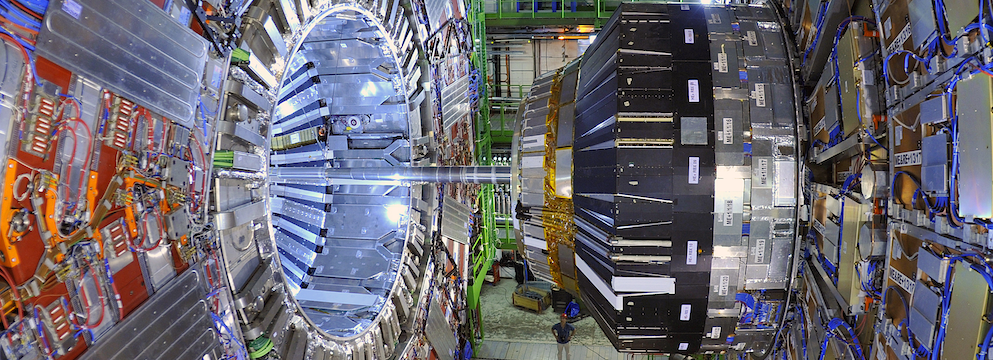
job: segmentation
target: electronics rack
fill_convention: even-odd
[[[990,120],[990,13],[987,2],[901,1],[797,1],[783,4],[797,42],[805,93],[807,168],[803,171],[807,227],[803,263],[793,291],[800,301],[791,311],[789,333],[777,341],[779,352],[788,353],[790,358],[887,359],[952,359],[985,358],[989,348],[989,325],[984,320],[989,312],[990,236],[991,141]]]

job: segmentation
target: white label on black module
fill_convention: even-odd
[[[922,165],[922,150],[914,150],[895,154],[894,159],[895,157],[894,167],[900,167],[916,165]]]
[[[911,37],[912,30],[911,29],[911,24],[908,22],[894,40],[887,48],[887,53],[890,54],[894,53],[898,49],[902,49],[903,44]]]
[[[723,144],[733,144],[733,118],[729,118],[725,117],[727,118],[723,118]]]
[[[697,260],[698,242],[696,241],[687,241],[687,256],[686,265],[697,265]]]
[[[683,351],[688,350],[689,343],[679,343],[678,348],[679,351]]]
[[[912,294],[915,288],[915,282],[901,272],[894,270],[889,271],[889,278],[899,285],[903,289]]]
[[[723,226],[733,226],[734,204],[733,200],[725,200],[723,218]]]
[[[746,32],[746,36],[745,38],[750,46],[757,46],[757,36],[755,31],[748,31]]]
[[[680,316],[680,320],[683,321],[688,321],[690,320],[691,310],[691,304],[682,304],[681,307]]]
[[[814,218],[813,225],[815,229],[816,230],[823,235],[827,235],[827,230],[825,226],[818,220]]]
[[[755,83],[755,89],[753,94],[753,98],[754,98],[756,102],[756,106],[761,107],[766,107],[766,98],[765,85],[767,84],[761,83]]]
[[[769,163],[768,159],[763,158],[758,160],[759,173],[758,171],[759,177],[759,185],[764,186],[768,185],[768,175]]]
[[[814,131],[813,134],[815,134],[815,135],[821,131],[825,130],[826,124],[826,119],[822,117],[814,127]]]
[[[684,42],[687,44],[693,44],[695,41],[694,33],[693,29],[684,29]]]
[[[766,239],[756,239],[756,245],[754,251],[754,263],[760,263],[764,262],[765,251]]]
[[[690,6],[688,5],[681,5],[681,9],[682,11],[686,11],[690,10]]]
[[[710,338],[712,339],[716,339],[720,338],[721,334],[721,327],[719,326],[713,326],[710,334]]]
[[[689,157],[688,176],[688,184],[699,184],[700,162],[700,157]]]
[[[727,296],[729,291],[729,287],[730,277],[729,275],[720,275],[718,295],[723,296]]]
[[[720,73],[727,73],[729,69],[728,60],[727,54],[723,52],[718,54],[718,64],[717,68]]]
[[[842,182],[842,183],[853,173],[850,171],[839,171],[836,177],[836,181],[838,182]]]
[[[688,79],[688,101],[692,103],[696,103],[700,102],[699,87],[699,81],[696,79]]]

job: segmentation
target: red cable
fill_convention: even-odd
[[[23,311],[21,307],[20,297],[17,289],[12,280],[8,278],[7,270],[0,265],[0,269],[4,269],[2,273],[0,273],[8,283],[11,292],[14,296],[17,301],[15,304],[18,310],[18,314],[19,318],[23,316]],[[5,329],[9,329],[9,324],[6,318],[5,314],[0,313],[0,318]],[[8,331],[8,339],[13,342],[12,334]]]
[[[5,314],[0,314],[0,321],[1,319],[5,330],[10,328],[7,320]],[[13,343],[12,334],[8,330],[7,335],[9,340]],[[12,286],[11,289],[13,293],[14,288]]]
[[[146,122],[146,127],[148,139],[148,149],[149,153],[154,152],[154,121],[151,116],[148,110],[143,108],[142,115]]]
[[[105,314],[105,308],[102,303],[99,304],[100,308],[100,315],[96,324],[90,325],[89,322],[89,309],[90,305],[86,293],[84,285],[81,280],[79,288],[79,295],[82,297],[87,317],[87,323],[83,325],[77,323],[74,316],[69,318],[72,320],[73,324],[82,329],[92,330],[102,324]],[[103,299],[104,297],[100,285],[99,279],[98,279],[94,270],[88,261],[85,261],[88,268],[94,281],[94,285],[97,291],[98,299]]]
[[[20,296],[19,291],[17,291],[16,286],[13,281],[13,278],[5,267],[0,266],[0,273],[9,284],[16,300],[19,313],[19,318],[23,318],[23,314],[24,312],[22,300]]]
[[[18,40],[7,34],[0,33],[0,39],[2,39],[12,43],[21,51],[23,58],[25,64],[30,64],[30,58],[28,53],[26,49]]]
[[[15,0],[10,2],[12,3],[16,6],[22,11],[35,18],[42,21],[43,17],[42,16],[34,11],[27,8]]]
[[[82,176],[86,175],[85,171],[90,165],[93,143],[92,134],[91,130],[85,122],[78,118],[69,119],[74,123],[73,129],[75,130],[75,124],[81,124],[85,128],[88,139],[90,140],[87,149]]]
[[[64,99],[61,103],[63,106],[63,110],[61,114],[60,115],[64,115],[64,106],[67,102],[72,105],[76,110],[76,116],[77,118],[81,116],[82,116],[80,108],[76,101],[74,101],[68,98]],[[61,116],[60,117],[61,120]]]
[[[146,252],[154,250],[158,248],[161,244],[162,240],[164,236],[160,235],[154,246],[146,249],[143,245],[144,241],[140,241],[138,246],[134,246],[134,248],[142,252]],[[164,230],[161,225],[163,223],[159,217],[156,217],[156,220],[159,224],[160,233],[164,233]],[[148,220],[147,220],[149,213],[145,212],[142,216],[143,223],[147,224]],[[161,214],[157,215],[161,217]]]
[[[72,150],[70,160],[67,165],[66,173],[68,178],[64,180],[67,187],[71,187],[71,184],[69,182],[71,179],[71,175],[73,171],[72,159],[74,159],[76,155],[76,149],[78,145],[79,138],[73,126],[72,128],[67,126],[66,129],[73,137]]]
[[[23,45],[10,35],[0,33],[0,38],[15,45],[21,52],[24,60],[26,77],[36,80],[33,71],[31,71],[31,63],[29,54]],[[21,112],[21,118],[22,122],[21,129],[23,130],[23,124],[26,119],[26,114],[29,107],[30,94],[34,83],[33,81],[26,81],[22,84],[24,85],[22,100],[22,105],[25,110]]]

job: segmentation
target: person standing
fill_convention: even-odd
[[[558,360],[563,360],[562,354],[564,349],[566,360],[570,360],[571,359],[569,343],[575,331],[575,327],[567,322],[568,318],[566,314],[561,314],[559,323],[552,326],[552,331],[557,341],[557,348]]]

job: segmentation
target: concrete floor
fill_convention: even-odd
[[[504,278],[496,285],[484,284],[481,293],[480,303],[485,336],[484,340],[555,343],[550,327],[559,322],[559,314],[554,312],[551,307],[546,308],[540,315],[531,311],[518,308],[513,305],[511,297],[514,290],[518,284],[514,280]],[[588,317],[571,324],[577,329],[572,341],[573,345],[602,346],[612,346],[592,317]]]
[[[552,343],[514,342],[487,340],[480,348],[474,359],[486,360],[493,359],[536,360],[552,360],[557,359],[557,345]],[[619,353],[612,346],[589,346],[577,344],[570,344],[570,360],[632,360],[634,355]]]
[[[485,340],[474,355],[474,359],[556,360],[557,346],[550,327],[559,321],[559,316],[550,306],[540,314],[514,307],[510,297],[517,285],[513,278],[503,278],[498,285],[484,284],[482,289],[480,302],[484,328]],[[571,360],[668,360],[667,356],[621,353],[615,350],[592,317],[587,317],[572,324],[578,329],[570,345]]]
[[[480,302],[485,339],[473,358],[480,359],[547,360],[556,358],[557,347],[550,327],[559,322],[559,316],[550,306],[539,314],[513,306],[511,296],[517,284],[513,279],[503,278],[498,285],[487,284],[483,285]],[[577,329],[571,344],[571,360],[596,360],[603,359],[615,360],[631,359],[630,355],[616,352],[592,317],[588,317],[571,324]]]

